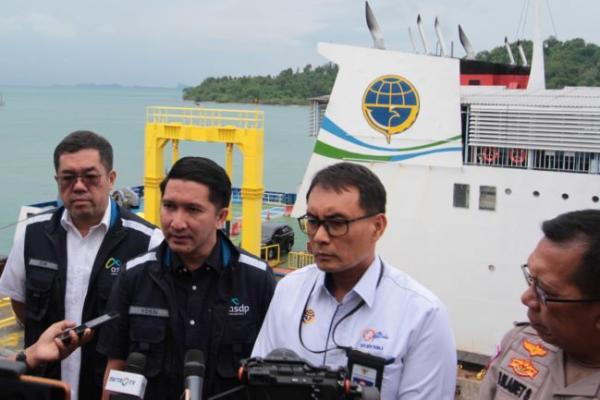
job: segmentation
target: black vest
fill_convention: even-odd
[[[64,209],[61,207],[52,213],[51,218],[27,225],[25,236],[24,258],[26,273],[26,294],[25,347],[33,344],[52,323],[65,319],[64,301],[65,297],[67,262],[66,232],[60,222]],[[109,228],[96,255],[92,269],[87,293],[85,297],[81,323],[103,314],[113,284],[128,260],[148,250],[151,234],[155,227],[111,200],[111,219]],[[87,400],[99,399],[102,391],[103,376],[106,365],[106,357],[95,351],[99,332],[95,332],[94,339],[82,348],[79,388],[79,398]],[[60,380],[60,362],[47,364],[41,374],[46,377]]]

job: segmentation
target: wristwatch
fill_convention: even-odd
[[[25,351],[26,350],[22,350],[18,352],[16,356],[16,361],[22,362],[25,364],[27,372],[28,371],[30,371],[30,368],[27,362],[27,357]]]

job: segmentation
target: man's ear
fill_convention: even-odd
[[[374,219],[374,230],[373,232],[374,236],[374,240],[377,241],[383,234],[384,233],[387,226],[387,218],[385,214],[381,213],[373,217]]]
[[[229,212],[229,209],[227,208],[223,208],[217,212],[217,229],[219,229],[223,227],[224,225]]]

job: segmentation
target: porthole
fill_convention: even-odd
[[[535,190],[534,192],[533,190],[533,196],[535,197],[539,197],[540,195],[539,191]]]
[[[512,190],[510,188],[506,188],[505,190],[505,194],[507,195],[511,195],[512,194]]]
[[[599,199],[599,198],[598,196],[594,196],[593,195],[592,200],[594,203],[598,203]]]
[[[569,195],[567,193],[563,193],[561,197],[562,197],[563,200],[565,200],[569,199]]]

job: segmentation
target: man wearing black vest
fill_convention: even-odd
[[[231,193],[231,183],[224,169],[209,159],[198,157],[185,157],[176,162],[161,184],[161,199],[160,218],[165,240],[159,247],[129,261],[114,288],[109,301],[109,309],[120,313],[120,318],[109,323],[102,329],[98,350],[108,356],[107,375],[111,369],[123,369],[130,352],[142,353],[147,357],[144,375],[148,378],[145,400],[179,400],[184,388],[184,360],[187,350],[201,350],[205,356],[204,399],[239,385],[237,373],[241,359],[249,356],[273,294],[275,283],[272,271],[265,262],[237,248],[220,230],[227,217]],[[107,391],[103,399],[109,399]]]
[[[110,143],[104,138],[90,131],[76,131],[65,137],[54,150],[55,177],[63,206],[51,212],[40,214],[29,219],[25,231],[17,235],[0,282],[0,293],[11,298],[14,312],[25,325],[25,346],[31,346],[52,323],[65,319],[80,322],[88,321],[103,313],[113,283],[126,261],[160,243],[162,235],[159,230],[110,199],[109,195],[116,177],[113,167],[113,152]],[[107,358],[96,352],[97,334],[92,342],[61,362],[47,364],[38,372],[44,376],[62,380],[71,385],[73,399],[98,400],[102,389],[102,377]]]

